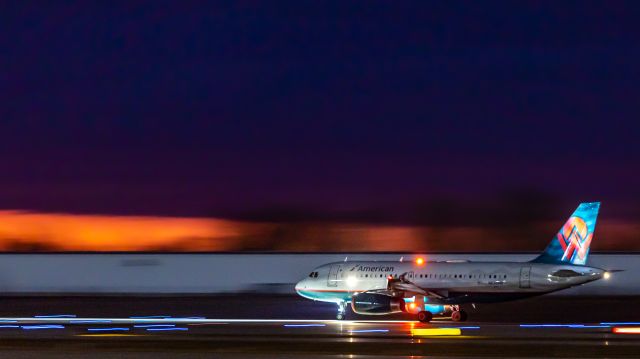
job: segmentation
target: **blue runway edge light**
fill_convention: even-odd
[[[22,326],[22,329],[29,330],[48,329],[62,329],[66,328],[62,325],[33,325],[29,326]]]
[[[610,326],[605,323],[600,323],[600,325],[596,325],[574,324],[520,324],[521,329],[522,328],[606,328]]]
[[[121,327],[115,327],[111,328],[89,328],[86,330],[91,331],[127,331],[131,330],[129,328]]]

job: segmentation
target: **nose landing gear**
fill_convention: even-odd
[[[338,303],[338,312],[336,316],[337,321],[338,320],[342,320],[345,319],[346,315],[346,309],[347,305],[346,302],[343,301]]]

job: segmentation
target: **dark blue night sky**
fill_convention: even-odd
[[[97,213],[237,216],[280,206],[328,212],[345,212],[384,208],[388,212],[405,210],[420,202],[445,198],[488,203],[511,191],[523,189],[546,194],[569,204],[552,214],[564,214],[579,201],[601,200],[618,215],[640,215],[640,22],[638,2],[388,1],[201,2],[191,1],[4,1],[0,6],[0,208]]]

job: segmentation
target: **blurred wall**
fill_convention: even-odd
[[[268,292],[294,294],[293,285],[305,276],[315,267],[330,262],[348,260],[398,260],[403,255],[406,261],[415,258],[413,254],[167,254],[0,254],[0,290],[4,295],[87,294],[206,294]],[[559,292],[559,294],[614,295],[640,295],[640,254],[591,254],[589,264],[606,269],[621,269],[626,271],[617,273],[608,281],[601,281]],[[537,254],[438,254],[425,256],[429,260],[469,259],[475,261],[528,261]]]

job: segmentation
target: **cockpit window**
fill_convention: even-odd
[[[559,270],[551,274],[552,276],[561,277],[574,277],[581,276],[581,274],[572,270],[564,269],[560,270]]]

